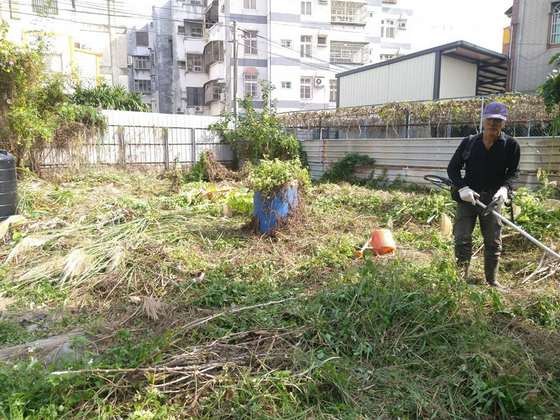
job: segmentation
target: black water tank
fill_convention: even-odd
[[[17,197],[16,163],[14,156],[4,150],[0,150],[0,220],[3,220],[16,213]]]

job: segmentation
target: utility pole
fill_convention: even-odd
[[[112,14],[111,8],[111,4],[112,0],[107,0],[107,11],[108,25],[109,45],[109,49],[111,69],[111,77],[112,85],[115,86],[117,85],[118,77],[115,70],[115,63],[113,46],[112,42],[113,40],[112,31],[111,12]]]
[[[226,0],[224,3],[224,12],[225,34],[226,38],[225,47],[224,62],[225,70],[224,68],[225,78],[225,110],[229,112],[232,110],[231,95],[232,97],[231,70],[232,44],[231,34],[230,17],[230,1]]]
[[[237,100],[238,82],[238,54],[237,31],[237,22],[233,20],[233,82],[233,109],[235,122],[237,125],[238,113],[238,104]]]

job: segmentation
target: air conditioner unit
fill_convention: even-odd
[[[202,114],[203,112],[202,108],[200,106],[196,106],[195,109],[195,114]]]
[[[131,56],[127,56],[127,65],[128,67],[132,67],[133,65],[133,57]]]
[[[323,88],[324,86],[324,77],[315,77],[314,82],[315,87],[318,88]]]

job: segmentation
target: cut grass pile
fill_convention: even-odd
[[[505,295],[482,286],[469,286],[458,280],[452,264],[452,243],[439,232],[440,214],[453,215],[453,205],[445,195],[417,192],[383,191],[347,185],[322,184],[310,189],[303,226],[294,226],[272,238],[257,237],[245,228],[251,213],[252,193],[238,183],[184,183],[178,186],[152,175],[108,171],[63,178],[54,183],[27,177],[20,185],[20,209],[24,220],[9,228],[0,247],[0,297],[10,304],[0,311],[0,349],[71,331],[85,332],[71,342],[72,350],[48,364],[42,358],[0,362],[0,417],[15,418],[250,418],[369,418],[373,417],[494,418],[557,418],[560,414],[560,362],[559,347],[560,297],[555,274],[541,282],[521,282],[536,267],[541,255],[517,236],[506,237],[502,278],[513,290]],[[522,221],[552,242],[559,238],[558,211],[544,209],[540,195],[522,193]],[[396,258],[356,260],[354,253],[374,227],[391,226],[400,246]],[[475,275],[481,276],[480,261],[475,259]]]

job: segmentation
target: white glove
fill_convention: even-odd
[[[500,187],[494,196],[493,195],[493,200],[499,199],[499,202],[502,203],[506,203],[508,200],[508,189],[505,187],[501,187],[501,189]]]
[[[467,186],[460,189],[459,192],[460,197],[462,201],[468,202],[474,205],[476,205],[476,199],[479,198],[479,194],[478,194],[469,187]]]

